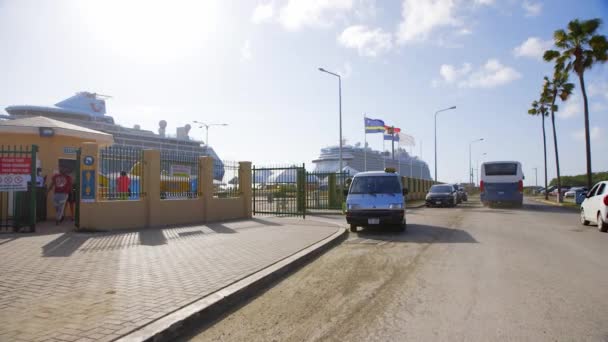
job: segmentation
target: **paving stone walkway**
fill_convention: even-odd
[[[335,233],[339,229],[334,225],[304,220],[264,218],[244,221],[162,229],[106,233],[65,233],[41,235],[0,234],[0,341],[112,341],[282,259]]]

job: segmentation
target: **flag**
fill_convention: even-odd
[[[385,134],[389,134],[402,132],[401,131],[401,129],[393,126],[384,126]]]
[[[408,134],[399,132],[398,135],[399,139],[395,141],[399,141],[399,145],[402,146],[416,146],[414,137]]]
[[[384,126],[385,128],[384,121],[382,120],[376,119],[364,118],[365,132],[366,133],[380,133],[384,132]]]
[[[399,142],[400,137],[399,136],[398,134],[393,135],[391,134],[386,134],[385,132],[384,136],[384,140]]]

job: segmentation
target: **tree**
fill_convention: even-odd
[[[550,50],[545,52],[543,57],[547,61],[556,61],[557,65],[561,65],[566,72],[574,71],[578,76],[583,99],[584,109],[585,136],[586,144],[586,156],[587,186],[591,189],[592,181],[591,152],[590,145],[589,114],[588,102],[584,80],[584,71],[590,69],[595,64],[605,62],[608,58],[608,41],[605,36],[596,33],[601,23],[601,19],[597,18],[580,22],[578,19],[568,22],[567,31],[561,29],[554,32],[554,37],[555,45],[560,51]]]
[[[547,102],[546,92],[544,88],[541,94],[540,100],[536,100],[532,102],[531,107],[533,107],[527,111],[531,115],[540,115],[542,119],[542,134],[543,138],[544,160],[544,173],[545,195],[545,199],[548,200],[548,196],[547,187],[548,189],[547,180],[547,161],[546,142],[545,119],[548,113],[546,102]]]
[[[557,201],[562,202],[561,191],[561,184],[559,156],[555,120],[555,112],[558,111],[558,107],[555,103],[558,96],[562,101],[566,101],[570,96],[574,87],[574,84],[568,82],[568,73],[563,69],[563,65],[559,64],[556,64],[554,75],[552,80],[545,76],[544,79],[545,81],[543,89],[550,102],[549,106],[551,119],[554,142],[554,147],[556,164],[557,180],[557,186],[558,192]]]

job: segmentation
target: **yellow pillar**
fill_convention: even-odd
[[[146,218],[146,227],[151,227],[158,226],[161,222],[160,195],[160,151],[156,150],[144,150],[143,156],[144,166],[144,180],[143,188],[146,194],[145,198]]]
[[[243,162],[239,162],[239,187],[244,207],[244,215],[247,219],[252,217],[252,163],[245,161]]]
[[[209,221],[211,201],[213,200],[213,193],[214,189],[213,184],[213,169],[214,161],[212,157],[204,156],[200,158],[201,174],[199,184],[201,188],[204,219],[205,222]]]

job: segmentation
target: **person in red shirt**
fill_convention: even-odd
[[[50,188],[49,186],[48,192],[54,190],[53,201],[56,213],[56,225],[63,221],[66,202],[68,198],[69,194],[72,190],[72,179],[67,168],[62,168],[59,174],[55,174],[52,178]]]
[[[130,179],[125,171],[121,171],[119,176],[116,180],[116,187],[118,194],[118,198],[121,199],[128,199],[130,196]]]

